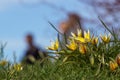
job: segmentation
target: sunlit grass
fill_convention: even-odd
[[[87,32],[85,31],[78,30],[78,31],[77,35],[73,33],[71,33],[71,36],[66,40],[70,43],[61,44],[61,42],[58,36],[58,39],[50,46],[47,48],[51,51],[47,53],[49,54],[49,56],[40,61],[36,61],[34,65],[25,64],[23,63],[19,63],[11,64],[3,58],[3,54],[4,50],[3,46],[1,46],[1,50],[0,52],[1,56],[0,61],[0,80],[119,80],[120,76],[120,54],[119,56],[120,50],[120,43],[119,38],[117,38],[116,34],[115,34],[111,31],[109,29],[104,23],[101,19],[101,21],[102,23],[109,32],[104,35],[95,36],[92,34],[91,34],[89,30]],[[58,57],[56,58],[50,55],[51,54],[58,55]],[[60,46],[60,45],[64,45],[64,48]],[[82,36],[82,34],[84,31],[84,36]],[[110,32],[110,36],[109,34]]]

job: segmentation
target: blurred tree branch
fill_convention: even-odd
[[[92,7],[95,13],[103,19],[104,19],[105,23],[110,27],[113,27],[115,31],[115,32],[119,32],[119,29],[118,29],[120,25],[120,15],[119,17],[120,11],[120,0],[88,0],[90,1],[86,0],[82,1],[84,0],[76,0],[79,1],[81,4],[81,2],[88,5],[88,6]],[[93,22],[97,23],[95,22],[96,20],[96,18]]]
[[[80,3],[82,3],[89,7],[91,7],[93,9],[94,13],[101,17],[101,19],[103,19],[108,26],[113,27],[114,27],[115,30],[118,30],[118,28],[120,25],[120,15],[119,17],[120,9],[120,0],[74,0]],[[39,1],[35,4],[32,4],[30,5],[25,3],[24,0],[20,0],[20,3],[25,6],[26,6],[28,5],[29,8],[31,6],[32,7],[39,5],[46,5],[50,7],[66,14],[66,15],[69,14],[69,10],[68,12],[64,7],[59,7],[54,4],[50,3],[48,2],[50,1],[44,0],[37,0]],[[100,23],[99,25],[98,20],[95,19],[97,18],[90,19],[92,18],[86,18],[79,14],[80,18],[81,16],[81,20],[82,22],[80,23],[86,23],[95,24],[100,27]],[[88,13],[92,14],[89,12],[88,12]]]

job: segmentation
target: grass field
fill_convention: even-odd
[[[111,34],[105,33],[107,34],[102,34],[98,36],[95,36],[88,31],[84,32],[84,36],[81,36],[82,33],[79,29],[77,35],[73,33],[71,33],[71,35],[67,41],[69,41],[69,44],[60,42],[59,37],[58,37],[56,41],[52,43],[52,45],[48,47],[49,51],[48,53],[49,55],[47,58],[43,58],[42,62],[40,61],[36,61],[34,65],[31,65],[20,63],[11,64],[7,61],[2,58],[3,54],[4,46],[1,46],[1,51],[0,70],[0,80],[119,80],[120,78],[120,54],[119,56],[120,50],[120,42],[118,36],[106,26],[102,20],[101,21],[104,26],[109,32]],[[50,54],[55,54],[59,55],[59,58],[51,57],[50,56]],[[64,49],[62,46],[64,43]],[[51,26],[55,28],[53,25]],[[55,60],[50,60],[53,59]]]
[[[72,63],[64,64],[61,65],[61,62],[53,63],[55,64],[48,62],[50,63],[45,62],[44,66],[41,67],[40,65],[36,63],[35,65],[28,65],[26,66],[24,65],[22,70],[18,71],[16,70],[12,70],[5,68],[7,69],[1,69],[0,72],[0,80],[119,80],[120,76],[119,73],[120,75],[120,69],[118,68],[117,70],[113,71],[110,70],[109,67],[104,68],[100,69],[99,70],[99,65],[93,66],[91,68],[91,65],[80,65],[76,63],[77,64],[70,64]]]

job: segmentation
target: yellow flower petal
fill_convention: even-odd
[[[81,43],[86,43],[86,40],[82,37],[78,37],[74,39],[78,41]]]
[[[78,29],[77,30],[77,35],[78,37],[82,37],[82,31]]]
[[[73,38],[77,37],[72,31],[71,34]]]
[[[51,44],[52,45],[47,48],[49,50],[53,50],[57,51],[59,47],[59,43],[58,38],[56,41]]]
[[[66,45],[69,49],[73,51],[76,50],[77,46],[77,45],[74,40],[71,40],[69,45]]]
[[[105,35],[101,36],[101,40],[105,43],[108,43],[110,41],[111,37],[110,33],[109,35]]]
[[[90,42],[91,38],[90,37],[90,33],[88,29],[87,33],[85,30],[84,33],[84,37],[87,42]]]
[[[95,45],[98,43],[98,37],[95,38],[94,36],[91,40],[91,42],[94,46]]]

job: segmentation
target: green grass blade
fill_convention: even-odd
[[[63,35],[53,24],[49,21],[48,22],[59,34]]]
[[[111,34],[114,38],[116,40],[117,39],[114,32],[112,32],[104,22],[100,17],[98,17],[100,21],[103,25]]]
[[[100,21],[107,30],[112,34],[114,34],[112,32],[103,21],[100,17],[98,17]]]

